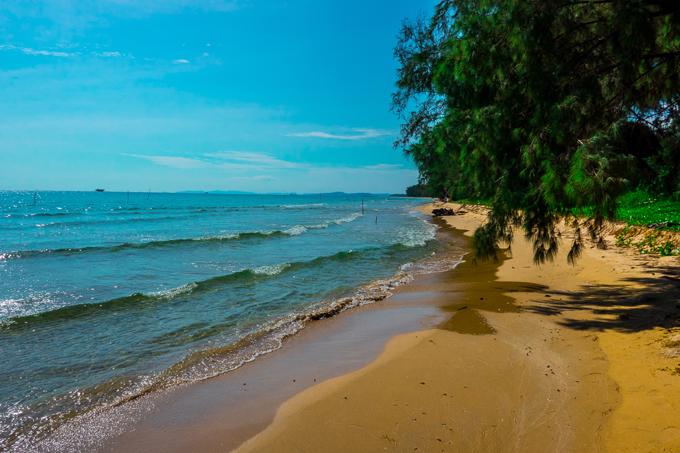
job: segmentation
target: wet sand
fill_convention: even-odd
[[[238,451],[317,452],[374,451],[541,452],[680,452],[680,287],[678,258],[655,259],[612,248],[605,250],[589,247],[575,266],[567,265],[565,247],[553,263],[537,267],[532,262],[532,246],[519,234],[511,249],[500,263],[467,263],[435,280],[419,280],[406,287],[399,297],[441,307],[448,316],[434,328],[399,335],[389,341],[382,355],[363,369],[313,385],[282,404],[269,427],[239,447]],[[483,210],[467,207],[468,214],[446,218],[451,225],[469,235],[484,220]],[[564,230],[564,243],[570,238]]]
[[[229,451],[264,429],[272,422],[279,406],[294,395],[317,383],[364,367],[379,356],[388,340],[398,334],[435,327],[446,321],[450,314],[440,308],[443,302],[436,292],[429,293],[444,281],[458,281],[450,272],[416,277],[419,287],[428,291],[429,301],[424,300],[411,285],[401,286],[386,300],[347,311],[331,318],[314,322],[285,342],[282,348],[234,371],[216,378],[159,394],[153,394],[93,417],[60,433],[60,439],[55,445],[78,444],[80,449],[114,452],[142,451],[147,452],[198,452]],[[441,229],[437,238],[443,245],[441,254],[452,262],[457,262],[467,250],[467,239],[449,229]],[[104,424],[109,431],[104,442],[98,442],[96,434],[91,442],[87,438]]]
[[[499,262],[465,262],[452,271],[418,277],[387,300],[316,322],[285,342],[281,349],[220,377],[141,399],[102,414],[64,433],[66,444],[72,438],[81,451],[208,452],[218,451],[309,452],[383,451],[532,452],[679,452],[680,446],[680,291],[678,258],[656,260],[616,250],[588,249],[575,267],[568,266],[563,252],[552,265],[533,266],[531,245],[520,236]],[[467,207],[467,214],[445,219],[456,229],[454,235],[444,231],[439,240],[450,241],[451,260],[469,246],[469,235],[484,219],[483,210]],[[87,444],[87,435],[103,426],[108,430],[106,441]]]

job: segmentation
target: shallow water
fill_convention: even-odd
[[[413,210],[420,201],[374,196],[324,195],[245,195],[51,192],[28,193],[0,192],[0,352],[4,358],[0,371],[0,449],[21,449],[31,446],[66,421],[95,408],[120,403],[147,392],[224,373],[279,347],[283,339],[302,329],[307,322],[386,297],[393,288],[409,280],[414,273],[442,267],[430,256],[437,251],[434,227]]]

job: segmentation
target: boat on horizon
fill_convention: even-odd
[[[98,192],[103,192],[106,190],[102,188],[96,188],[95,191]]]

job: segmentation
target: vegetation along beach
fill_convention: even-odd
[[[673,0],[455,0],[348,2],[207,0],[158,2],[9,0],[0,9],[0,143],[0,451],[23,452],[347,452],[680,453],[680,2]]]

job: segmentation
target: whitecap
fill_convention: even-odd
[[[346,217],[341,218],[333,221],[333,223],[334,223],[338,225],[352,222],[363,216],[363,214],[359,212],[356,212]]]
[[[180,295],[191,293],[197,286],[196,282],[192,282],[178,287],[160,291],[149,293],[150,296],[166,299],[171,299]]]
[[[436,226],[423,221],[422,227],[417,227],[398,230],[396,233],[396,242],[408,247],[413,247],[424,246],[428,242],[436,238]]]
[[[280,274],[284,270],[289,267],[290,267],[290,263],[283,263],[285,264],[269,265],[262,266],[252,269],[253,273],[261,275],[267,275],[271,276]]]
[[[279,207],[286,209],[297,209],[312,208],[323,207],[327,205],[324,203],[309,203],[307,204],[292,204],[282,205]]]
[[[296,236],[304,233],[309,229],[306,227],[301,225],[297,225],[283,231],[284,233],[289,235],[292,236]]]

